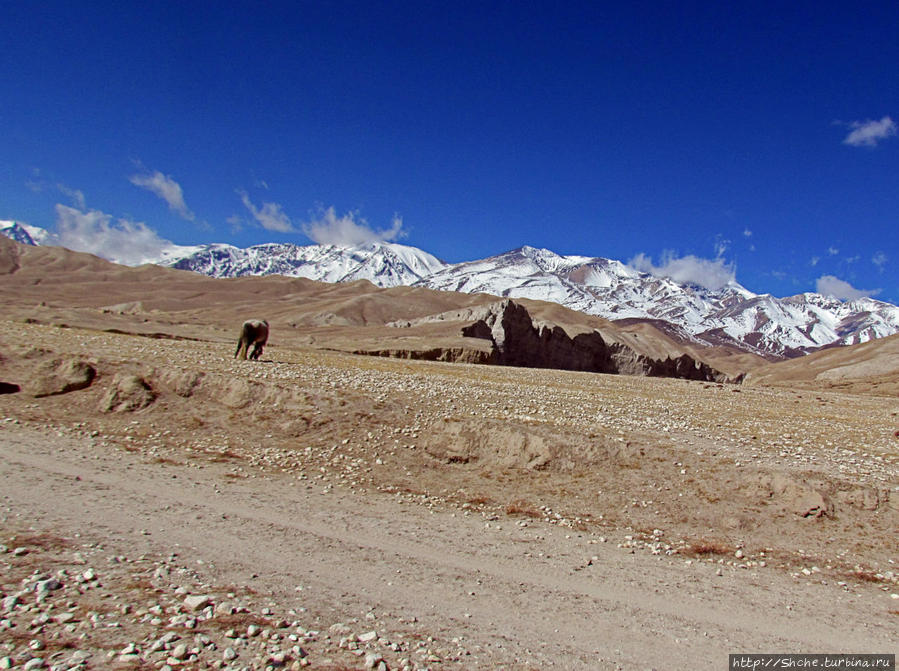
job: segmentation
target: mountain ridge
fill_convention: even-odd
[[[775,360],[794,357],[831,346],[856,344],[899,333],[899,307],[867,297],[845,302],[819,294],[808,292],[782,298],[753,293],[732,279],[715,289],[647,273],[611,258],[565,255],[527,245],[488,258],[449,264],[418,248],[393,243],[372,242],[356,246],[269,243],[243,248],[217,242],[193,246],[169,246],[155,263],[214,277],[234,277],[275,274],[335,283],[367,280],[380,287],[406,286],[554,302],[577,311],[615,321],[646,320],[664,323],[672,336],[700,345],[731,347]],[[0,221],[0,233],[26,244],[55,244],[52,234],[36,227]]]

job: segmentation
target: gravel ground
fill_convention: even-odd
[[[23,391],[3,396],[0,414],[3,490],[0,668],[231,668],[693,668],[696,663],[725,664],[727,652],[895,652],[899,609],[897,562],[899,407],[894,399],[653,379],[358,357],[324,351],[269,347],[261,362],[235,362],[230,344],[158,339],[0,321],[0,381],[19,384]]]

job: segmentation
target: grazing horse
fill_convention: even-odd
[[[243,323],[237,349],[234,356],[246,360],[249,348],[252,344],[252,350],[249,351],[249,359],[253,360],[257,360],[262,353],[268,338],[269,332],[269,325],[267,321],[253,319]]]

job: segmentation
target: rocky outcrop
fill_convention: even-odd
[[[728,381],[726,375],[684,353],[674,358],[656,359],[637,352],[625,344],[606,341],[598,331],[585,332],[572,336],[560,325],[535,323],[525,307],[509,299],[485,307],[476,320],[462,329],[462,336],[489,340],[494,345],[488,363],[503,365],[620,374],[666,377],[719,382]]]

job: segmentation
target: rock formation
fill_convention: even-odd
[[[468,311],[475,321],[462,328],[462,336],[489,340],[494,347],[486,363],[523,367],[546,368],[591,372],[668,377],[717,382],[729,381],[725,375],[702,362],[697,361],[686,353],[674,358],[655,359],[640,353],[625,344],[606,341],[598,331],[579,333],[572,337],[562,326],[545,323],[535,323],[527,309],[511,300],[506,300],[483,307],[478,311]]]

